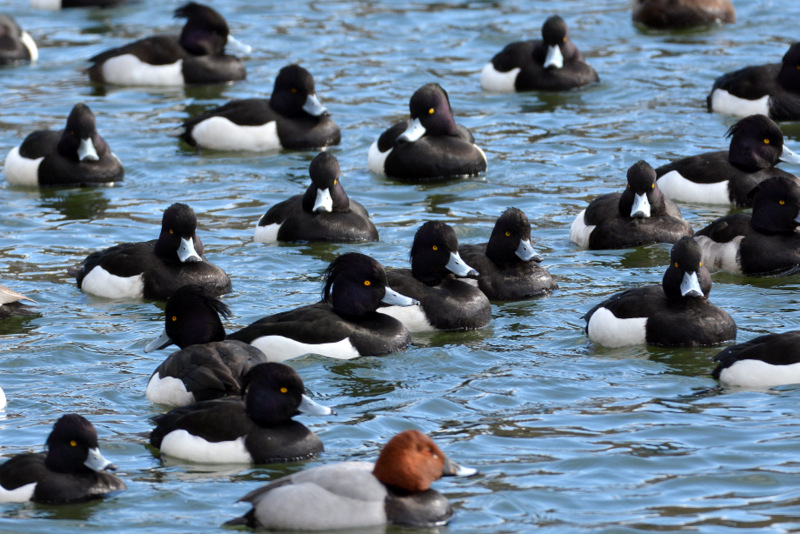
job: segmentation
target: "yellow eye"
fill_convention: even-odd
[[[296,88],[291,88],[291,92],[293,93],[297,93],[298,92]]]
[[[567,39],[566,36],[562,38],[562,42],[566,42]]]
[[[286,392],[287,394],[288,390],[286,387],[281,387],[280,390],[280,392],[285,394]]]
[[[796,70],[800,70],[800,65],[796,65]]]
[[[780,200],[779,203],[780,205],[784,205],[785,204],[785,200]]]
[[[702,267],[703,263],[701,262],[703,261],[699,262],[699,266]]]
[[[676,268],[680,267],[679,266],[678,262],[675,262],[674,267]]]
[[[339,184],[338,183],[338,181],[336,178],[333,183],[335,185]]]
[[[432,248],[432,250],[437,251],[438,251],[438,247],[437,245],[433,245]]]
[[[510,237],[511,235],[510,231],[506,231],[505,234],[506,237]]]
[[[430,108],[428,111],[429,115],[433,115],[435,113],[435,109],[434,108]]]
[[[75,440],[71,440],[70,442],[70,446],[72,447],[76,447],[77,446],[77,442]]]
[[[770,140],[767,138],[766,138],[763,140],[764,144],[770,144]]]
[[[367,287],[371,286],[371,282],[370,280],[366,280],[363,282],[364,286],[368,286]]]
[[[655,185],[655,183],[653,184],[651,184],[651,189],[654,189]]]
[[[171,228],[169,231],[170,236],[171,235],[175,233],[174,232]]]
[[[171,319],[173,321],[171,322],[176,322],[178,320],[177,316],[175,316],[173,315]]]

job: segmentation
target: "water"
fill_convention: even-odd
[[[420,2],[215,2],[239,39],[253,46],[245,82],[223,87],[175,89],[91,88],[81,70],[91,55],[147,34],[179,30],[170,13],[182,2],[146,2],[109,10],[33,11],[25,1],[0,0],[1,10],[15,16],[39,43],[42,58],[36,66],[2,70],[0,150],[4,154],[34,128],[60,127],[73,104],[83,100],[96,112],[100,131],[127,167],[123,185],[101,190],[40,190],[12,187],[0,180],[0,266],[3,282],[37,299],[40,317],[2,321],[0,382],[11,400],[0,423],[0,456],[41,448],[53,422],[66,411],[84,414],[98,427],[104,454],[118,464],[129,489],[103,501],[73,506],[2,505],[0,531],[222,532],[220,524],[250,509],[236,499],[277,476],[322,463],[375,458],[380,445],[400,430],[413,427],[429,433],[453,459],[481,470],[480,477],[437,482],[457,510],[450,532],[636,532],[678,530],[710,532],[780,532],[800,528],[797,387],[757,391],[720,389],[709,375],[717,349],[597,348],[586,341],[581,315],[602,298],[624,288],[660,282],[670,252],[667,244],[620,251],[583,251],[568,242],[569,223],[593,196],[621,189],[628,166],[642,158],[657,166],[675,157],[728,146],[723,134],[736,119],[705,112],[704,100],[716,75],[745,65],[778,61],[796,34],[797,3],[791,0],[737,2],[738,22],[728,27],[684,33],[641,32],[630,23],[629,1],[472,2],[467,4]],[[359,249],[391,267],[405,267],[414,232],[425,219],[452,223],[463,243],[485,241],[497,216],[509,205],[523,209],[532,221],[534,240],[561,289],[548,299],[494,305],[492,325],[478,332],[416,336],[405,353],[343,362],[312,356],[291,362],[304,379],[312,397],[339,410],[335,418],[299,418],[321,436],[327,450],[319,459],[303,464],[267,466],[200,466],[160,459],[144,445],[154,410],[144,398],[145,381],[169,351],[145,355],[142,347],[162,329],[162,306],[145,300],[108,301],[82,294],[66,271],[91,252],[118,242],[152,239],[157,234],[163,209],[176,200],[193,206],[209,259],[231,274],[235,291],[226,299],[235,314],[225,325],[232,331],[262,316],[318,300],[324,266],[340,253]],[[269,94],[279,68],[299,61],[315,75],[319,95],[342,129],[342,145],[332,150],[341,163],[345,189],[371,211],[382,241],[363,245],[253,244],[252,227],[271,204],[304,190],[313,153],[195,154],[172,137],[183,118],[231,99]],[[368,172],[367,149],[388,124],[405,116],[414,89],[437,80],[448,90],[458,121],[471,128],[489,158],[489,173],[482,179],[428,186],[404,186]],[[538,36],[543,19],[557,11],[603,81],[589,89],[557,95],[490,95],[479,90],[479,69],[509,41]],[[751,279],[716,273],[711,299],[735,317],[741,342],[761,333],[798,328],[798,277]],[[683,214],[696,229],[728,211],[724,208],[685,205]],[[783,124],[788,144],[798,150],[799,125]]]

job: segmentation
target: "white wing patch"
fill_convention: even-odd
[[[245,151],[261,151],[276,150],[281,148],[280,140],[277,131],[277,122],[273,121],[257,126],[246,126],[238,125],[226,118],[218,116],[213,116],[193,126],[191,134],[197,144],[203,147],[218,150]]]
[[[585,208],[577,215],[570,228],[570,240],[574,242],[579,246],[583,248],[588,248],[591,233],[596,227],[596,225],[586,225],[584,218],[585,212]]]
[[[109,83],[123,85],[166,86],[179,86],[184,85],[184,78],[182,72],[182,59],[175,63],[167,65],[151,65],[142,61],[132,54],[124,54],[107,59],[102,65],[103,78]]]
[[[587,330],[589,339],[596,344],[611,348],[615,348],[646,343],[646,317],[625,319],[618,319],[610,310],[601,307],[594,312],[590,318]]]
[[[516,67],[507,72],[501,72],[496,70],[490,61],[482,70],[480,83],[484,90],[495,92],[515,92],[515,84],[516,78],[521,69]]]
[[[143,296],[144,287],[143,274],[129,277],[121,277],[111,274],[100,266],[97,266],[82,279],[81,289],[85,292],[98,296],[108,298],[123,298],[127,297],[140,298]]]
[[[164,454],[185,460],[201,463],[252,463],[252,457],[246,449],[243,436],[232,441],[216,442],[209,442],[202,438],[191,434],[185,430],[181,429],[170,432],[163,438],[160,449]]]
[[[258,337],[250,343],[266,354],[270,362],[280,362],[307,354],[317,354],[338,359],[352,359],[360,356],[347,337],[337,342],[313,344],[299,342],[283,336],[273,335]]]
[[[694,182],[685,178],[677,171],[674,170],[667,173],[658,179],[657,183],[663,194],[674,201],[683,202],[719,204],[731,204],[727,180],[708,184],[703,184]]]
[[[757,100],[749,100],[734,96],[724,89],[715,89],[711,96],[711,107],[714,112],[725,113],[744,117],[755,114],[769,115],[769,95],[765,95]]]

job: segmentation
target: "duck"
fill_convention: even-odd
[[[752,215],[739,213],[719,218],[697,232],[695,238],[702,249],[703,261],[708,267],[750,276],[763,275],[794,274],[800,267],[800,234],[796,231],[800,223],[800,184],[796,179],[778,176],[762,181],[752,192],[754,197]]]
[[[59,10],[65,8],[99,7],[103,8],[115,6],[126,3],[130,0],[30,0],[31,7],[35,9],[52,10]]]
[[[708,111],[743,116],[758,114],[765,115],[776,121],[800,121],[800,41],[792,44],[784,56],[781,63],[751,66],[724,74],[716,79],[707,100]]]
[[[73,187],[96,186],[110,186],[123,180],[124,170],[121,162],[97,130],[95,115],[85,103],[77,103],[70,112],[63,130],[38,130],[28,135],[21,144],[11,149],[6,158],[4,168],[7,181],[12,184],[26,186],[66,186]]]
[[[115,49],[105,51],[90,58],[91,65],[87,71],[90,81],[102,84],[156,86],[182,86],[186,84],[217,84],[243,80],[246,76],[246,69],[242,61],[235,56],[226,54],[226,46],[248,53],[249,47],[240,43],[230,35],[229,28],[223,16],[209,6],[190,2],[175,10],[174,17],[187,19],[180,35],[158,35],[142,39]]]
[[[269,243],[280,241],[297,241],[358,242],[379,241],[378,232],[364,206],[348,197],[341,183],[341,175],[339,163],[335,156],[327,152],[321,152],[311,162],[309,168],[311,183],[303,194],[293,196],[273,206],[261,217],[256,226],[254,238],[256,242]]]
[[[487,171],[487,160],[483,150],[476,145],[473,134],[465,127],[455,122],[448,94],[439,84],[429,83],[416,90],[410,100],[410,119],[396,123],[382,134],[370,147],[368,154],[368,168],[374,172],[405,182],[421,183],[477,176]]]
[[[675,243],[683,236],[692,236],[694,232],[690,226],[682,217],[680,209],[662,193],[657,183],[655,170],[645,160],[640,160],[627,170],[627,188],[621,193],[610,193],[599,196],[577,215],[570,228],[570,240],[582,248],[595,249],[620,249],[655,243]]]
[[[151,375],[146,388],[146,397],[151,403],[175,406],[184,406],[195,402],[227,396],[241,396],[243,379],[246,373],[257,364],[267,362],[266,356],[258,349],[246,343],[227,339],[220,316],[228,317],[231,313],[229,307],[201,286],[190,284],[179,289],[167,300],[165,310],[165,327],[163,333],[145,346],[145,354],[175,344],[181,349],[168,356]]]
[[[510,43],[487,64],[482,69],[480,83],[484,90],[496,92],[517,92],[538,90],[553,91],[563,91],[599,82],[599,76],[593,68],[585,62],[583,55],[570,38],[566,22],[557,14],[546,19],[542,27],[542,40],[530,40]]]
[[[0,319],[16,316],[24,316],[37,314],[21,301],[36,302],[31,298],[14,290],[4,285],[0,284]]]
[[[487,243],[459,245],[458,251],[461,258],[469,265],[474,267],[479,274],[477,280],[478,287],[490,300],[511,301],[540,297],[558,289],[558,284],[547,271],[541,267],[542,257],[535,250],[531,242],[531,229],[529,220],[523,211],[511,206],[503,212],[496,222]]]
[[[74,413],[61,416],[55,423],[46,443],[47,452],[17,454],[0,466],[0,503],[19,502],[33,502],[43,504],[65,504],[86,501],[103,497],[111,493],[127,489],[125,483],[118,477],[105,470],[115,470],[116,466],[103,457],[99,449],[97,432],[93,424],[82,416]]]
[[[414,300],[399,294],[389,286],[383,266],[371,257],[351,251],[341,255],[330,263],[325,273],[322,300],[316,303],[265,317],[236,332],[228,335],[228,339],[238,340],[255,346],[265,353],[270,361],[282,361],[308,354],[316,354],[338,359],[350,359],[366,355],[376,356],[402,351],[410,344],[410,333],[397,319],[375,312],[381,302],[401,306],[413,306],[417,304]]]
[[[709,272],[703,264],[700,246],[690,237],[683,237],[673,245],[670,255],[670,264],[666,271],[661,284],[633,288],[616,294],[593,307],[584,317],[587,323],[586,330],[589,339],[596,344],[612,348],[643,344],[673,347],[692,347],[717,345],[736,339],[736,324],[728,313],[712,304],[708,299],[712,284]]]
[[[245,495],[239,501],[251,503],[252,509],[242,517],[229,521],[226,526],[246,525],[252,528],[291,531],[344,530],[348,531],[391,524],[409,527],[431,528],[447,525],[453,514],[452,507],[446,497],[429,486],[443,476],[474,476],[478,471],[451,461],[428,436],[417,430],[405,430],[391,438],[382,449],[376,462],[351,461],[317,466],[282,477]]]
[[[713,24],[734,23],[736,18],[735,9],[730,0],[634,0],[632,16],[633,21],[655,29],[680,29]]]
[[[298,413],[313,415],[329,415],[335,413],[330,408],[317,403],[306,396],[303,381],[294,369],[282,363],[268,362],[258,364],[249,370],[244,378],[241,397],[225,397],[193,403],[154,417],[155,427],[149,435],[150,444],[165,455],[197,463],[246,463],[263,464],[306,460],[316,456],[325,449],[319,437],[302,424],[291,418]]]
[[[298,150],[318,149],[340,144],[341,137],[339,128],[317,96],[314,79],[310,72],[301,66],[294,64],[283,67],[276,78],[270,99],[253,98],[233,100],[221,106],[206,111],[184,122],[181,138],[192,146],[217,150],[246,151],[264,151],[281,149]]]
[[[712,358],[718,363],[711,376],[725,386],[730,387],[763,388],[800,383],[800,331],[789,331],[781,333],[770,333],[756,337],[746,342],[727,347]]]
[[[480,274],[460,257],[458,239],[452,227],[441,221],[427,221],[416,231],[410,254],[411,269],[391,269],[387,271],[387,282],[400,293],[420,302],[418,306],[405,307],[389,306],[378,308],[379,312],[396,318],[402,322],[410,332],[472,330],[486,326],[491,321],[491,305],[487,296],[476,286],[460,279],[466,277],[476,279]]]
[[[0,54],[0,65],[14,65],[26,63],[36,63],[38,59],[38,48],[35,42],[29,33],[21,29],[18,23],[10,16],[4,14],[0,14]]]
[[[4,410],[6,408],[7,404],[7,398],[3,389],[0,386],[0,410]]]
[[[159,239],[144,242],[124,243],[90,254],[74,272],[78,287],[86,293],[105,298],[139,298],[165,300],[181,287],[188,284],[201,285],[214,294],[221,295],[231,291],[231,280],[221,268],[208,262],[203,253],[203,245],[196,233],[197,219],[191,207],[182,203],[174,203],[164,211]]]
[[[766,115],[751,115],[740,120],[730,127],[726,136],[731,138],[729,151],[710,152],[684,158],[656,168],[657,183],[664,195],[674,201],[716,204],[734,204],[738,206],[752,206],[752,199],[748,194],[757,184],[769,177],[778,176],[797,177],[776,167],[779,161],[800,165],[800,157],[785,145],[782,132],[776,123]]]

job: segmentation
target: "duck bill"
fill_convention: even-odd
[[[445,267],[448,270],[459,277],[465,277],[476,278],[479,274],[477,271],[464,262],[464,261],[457,252],[451,252],[449,260]]]
[[[93,143],[90,137],[84,138],[86,139],[81,139],[79,147],[77,153],[80,161],[97,161],[100,159],[95,148]]]
[[[115,470],[116,466],[102,456],[98,448],[91,448],[88,452],[84,465],[95,471],[111,470]]]
[[[252,51],[252,47],[236,39],[231,35],[229,33],[226,43],[226,47],[229,48],[229,51],[235,53],[247,54]]]
[[[165,330],[157,338],[153,340],[144,347],[144,352],[147,353],[162,349],[174,343]]]
[[[325,406],[314,401],[304,394],[303,393],[300,405],[298,408],[298,412],[308,415],[336,415],[335,411],[329,407]]]
[[[651,207],[648,199],[645,193],[640,194],[635,194],[630,216],[632,218],[649,218],[651,215]]]
[[[680,285],[681,295],[684,297],[702,297],[703,293],[698,279],[697,272],[690,273],[686,272]]]
[[[193,242],[192,238],[181,238],[181,244],[177,252],[180,261],[183,263],[202,262],[202,259],[196,251]]]
[[[387,286],[385,289],[385,294],[381,301],[384,304],[404,307],[419,304],[417,300],[401,294]]]
[[[538,255],[529,240],[521,239],[518,247],[515,252],[516,256],[523,261],[530,261],[541,262],[543,258],[539,255]]]
[[[479,472],[476,469],[463,466],[452,461],[448,457],[444,456],[444,465],[442,473],[443,476],[450,476],[467,477],[475,475]]]
[[[426,132],[425,128],[418,119],[413,119],[409,125],[406,129],[398,138],[399,141],[414,142],[420,139]]]
[[[784,144],[782,150],[782,152],[779,159],[784,162],[796,164],[800,164],[800,155],[799,155],[791,150]]]
[[[560,49],[559,45],[549,46],[548,48],[545,60],[543,64],[544,68],[555,67],[553,68],[559,69],[563,67],[563,56]]]
[[[329,114],[327,110],[321,103],[315,94],[309,94],[302,108],[305,112],[313,116],[317,117]]]
[[[332,213],[332,197],[330,192],[330,188],[319,190],[318,188],[314,205],[312,211],[317,213],[324,212]]]

